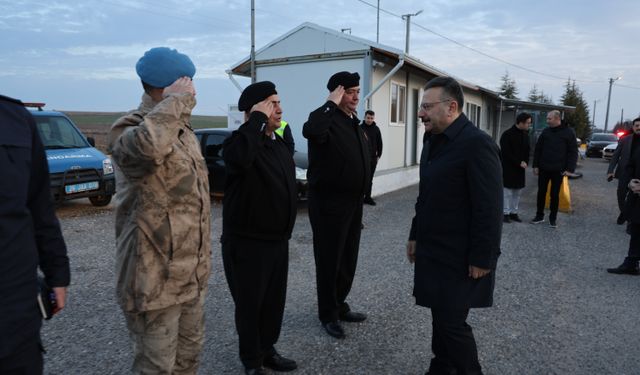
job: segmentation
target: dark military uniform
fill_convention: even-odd
[[[358,119],[354,116],[350,118],[331,101],[327,101],[324,105],[312,112],[303,127],[303,136],[308,139],[308,150],[309,160],[308,177],[309,185],[308,202],[309,216],[313,232],[314,251],[316,270],[319,318],[322,323],[337,321],[340,315],[350,311],[349,305],[345,301],[350,291],[356,269],[360,239],[363,199],[370,177],[370,162],[369,149]]]
[[[41,269],[49,286],[54,287],[68,286],[70,280],[69,263],[64,242],[51,198],[48,166],[44,149],[32,117],[19,101],[0,96],[0,295],[2,299],[0,306],[0,373],[42,374],[42,364],[39,333],[41,325],[41,317],[36,301],[37,289],[37,267]]]
[[[295,221],[297,209],[296,199],[297,195],[294,162],[285,141],[274,133],[272,137],[266,136],[263,130],[269,119],[261,112],[253,112],[248,120],[225,141],[223,156],[227,172],[223,209],[223,231],[221,240],[225,273],[235,304],[235,320],[239,338],[239,350],[242,363],[248,369],[262,367],[263,360],[276,354],[274,346],[279,338],[286,296],[288,265],[288,243]]]

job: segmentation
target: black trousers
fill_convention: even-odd
[[[316,273],[319,319],[324,323],[338,320],[339,315],[350,311],[350,307],[345,301],[351,289],[357,265],[361,228],[363,198],[349,199],[334,199],[330,200],[322,199],[311,193],[308,202],[309,217],[313,233],[314,255],[316,267]]]
[[[43,365],[42,346],[39,335],[38,335],[33,338],[16,349],[11,355],[0,358],[0,374],[5,375],[39,375],[43,374]]]
[[[629,180],[627,179],[620,179],[619,181],[618,179],[617,196],[617,200],[619,208],[621,214],[623,214],[625,205],[625,203],[628,191],[628,184]]]
[[[225,238],[222,244],[223,263],[226,276],[235,305],[235,321],[239,339],[239,355],[244,366],[248,368],[255,368],[261,366],[265,357],[269,357],[275,353],[274,345],[278,340],[280,334],[286,297],[288,266],[288,240],[274,241],[264,241],[241,238]]]
[[[637,265],[640,260],[640,223],[629,222],[630,235],[630,239],[629,246],[628,255],[625,260],[625,263],[632,265]]]
[[[377,157],[373,156],[372,155],[372,160],[370,165],[371,171],[371,176],[369,181],[368,182],[367,190],[365,194],[366,199],[367,198],[371,198],[372,187],[372,183],[374,175],[377,165]]]
[[[544,216],[544,210],[548,184],[551,180],[550,203],[550,210],[549,219],[554,221],[557,217],[559,202],[559,194],[562,182],[562,172],[558,171],[547,171],[540,169],[538,178],[537,209],[536,216]]]
[[[478,375],[482,374],[481,367],[478,360],[476,343],[473,334],[472,329],[466,322],[469,310],[445,310],[432,308],[432,325],[433,329],[432,342],[432,350],[435,356],[431,361],[428,373],[430,375]]]

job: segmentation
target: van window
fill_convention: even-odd
[[[91,147],[86,140],[67,118],[59,116],[36,116],[35,118],[38,130],[43,143],[46,149],[84,148],[85,147]]]

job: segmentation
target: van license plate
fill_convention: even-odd
[[[66,185],[65,188],[65,193],[68,194],[72,194],[87,191],[95,190],[99,188],[99,182],[95,181],[91,182],[81,183],[80,184]]]

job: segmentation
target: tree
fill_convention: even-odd
[[[565,86],[565,92],[561,98],[561,104],[568,106],[574,106],[576,110],[571,113],[565,113],[565,121],[571,125],[575,130],[578,137],[584,139],[589,137],[591,129],[590,128],[589,113],[588,106],[581,91],[574,81],[568,80]]]
[[[499,89],[500,95],[508,99],[520,99],[517,97],[518,91],[515,80],[510,77],[508,71],[506,71],[504,76],[501,77],[502,84]]]
[[[534,84],[533,88],[530,91],[528,96],[528,100],[532,102],[538,103],[549,104],[553,104],[553,101],[551,97],[545,94],[542,90],[538,90],[537,86]]]

